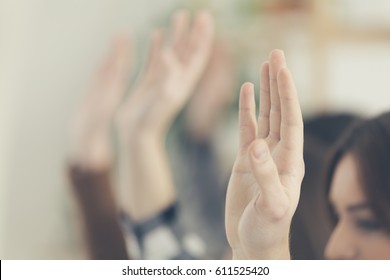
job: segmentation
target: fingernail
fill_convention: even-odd
[[[265,159],[267,155],[267,151],[266,147],[262,144],[261,143],[257,143],[254,148],[254,150],[253,152],[256,159],[259,160]]]

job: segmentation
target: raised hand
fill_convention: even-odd
[[[119,129],[134,137],[133,132],[140,133],[146,131],[163,135],[167,130],[173,119],[184,106],[190,97],[208,62],[213,42],[214,26],[210,14],[206,12],[201,12],[196,15],[192,26],[190,29],[190,14],[186,11],[178,11],[173,18],[171,42],[166,45],[164,32],[158,29],[153,36],[148,62],[145,70],[119,114],[119,124],[127,129]]]
[[[165,43],[164,33],[157,30],[153,37],[147,66],[130,95],[118,113],[117,125],[121,149],[123,150],[124,163],[129,180],[127,187],[123,196],[128,200],[122,203],[134,221],[141,221],[155,215],[175,201],[176,195],[168,160],[165,149],[165,136],[173,120],[189,99],[208,62],[213,43],[214,26],[213,21],[209,13],[203,12],[196,14],[192,26],[190,24],[190,14],[186,11],[180,11],[173,17],[171,42]]]
[[[303,122],[298,97],[292,76],[286,65],[283,52],[275,49],[270,55],[269,62],[265,62],[261,68],[260,78],[261,82],[259,118],[256,122],[256,109],[253,85],[248,82],[241,87],[239,111],[240,145],[228,187],[225,220],[228,240],[233,252],[233,258],[240,259],[290,259],[289,246],[289,231],[292,217],[298,204],[301,183],[304,175],[303,146]]]
[[[128,38],[121,36],[115,40],[111,50],[95,77],[92,84],[76,114],[73,120],[71,130],[71,159],[79,165],[89,169],[104,169],[109,168],[112,162],[112,149],[110,141],[110,129],[115,113],[128,85],[132,62],[131,51]]]

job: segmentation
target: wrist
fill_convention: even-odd
[[[126,135],[120,135],[121,144],[125,150],[129,150],[132,153],[137,153],[142,152],[146,149],[150,149],[151,147],[164,149],[165,141],[166,137],[166,133],[160,133],[154,130],[140,129],[142,130],[131,130],[126,132]]]
[[[112,162],[113,156],[110,138],[108,131],[98,131],[100,132],[91,133],[80,138],[79,140],[73,141],[73,147],[71,147],[70,155],[71,161],[87,169],[94,170],[98,170],[105,169],[110,167]]]
[[[132,201],[132,205],[125,208],[125,211],[135,224],[141,223],[144,221],[152,218],[171,206],[175,204],[177,200],[175,193],[171,192],[166,192],[162,193],[158,191],[148,196],[147,201],[144,196],[141,195],[136,201]],[[148,203],[144,202],[148,201]]]
[[[254,248],[250,250],[232,250],[232,259],[235,260],[284,260],[291,259],[290,251],[289,249],[289,245],[288,243],[286,244],[282,244],[278,246],[275,246],[271,248],[263,249],[258,248]]]

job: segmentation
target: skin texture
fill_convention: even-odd
[[[269,61],[262,64],[260,76],[261,81],[259,118],[256,122],[253,84],[247,83],[241,87],[239,111],[240,141],[239,151],[234,164],[227,192],[225,221],[227,237],[235,259],[289,259],[289,230],[292,217],[297,207],[301,184],[304,174],[303,147],[303,122],[298,98],[292,76],[287,68],[283,52],[279,50],[275,50],[270,54]]]
[[[357,163],[352,154],[346,154],[340,161],[336,167],[330,190],[330,200],[338,220],[337,224],[328,242],[325,252],[326,257],[330,259],[390,259],[390,236],[380,228],[376,227],[375,217],[369,206],[364,194],[359,174]]]
[[[194,17],[193,23],[191,26],[189,12],[184,10],[176,13],[172,20],[171,35],[172,41],[166,42],[164,33],[160,30],[156,31],[153,37],[148,60],[148,64],[128,98],[118,112],[116,124],[121,148],[124,156],[122,161],[125,169],[128,174],[126,192],[122,195],[126,200],[123,204],[130,217],[136,222],[142,221],[155,215],[173,203],[176,199],[176,194],[165,146],[165,140],[168,129],[176,116],[183,108],[193,93],[195,87],[208,63],[213,44],[214,26],[211,15],[207,12],[199,12]],[[152,170],[153,176],[150,175]]]

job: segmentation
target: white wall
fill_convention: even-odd
[[[367,115],[375,115],[381,112],[390,110],[390,85],[389,81],[390,65],[390,40],[387,42],[367,43],[356,46],[356,44],[349,43],[335,44],[329,50],[328,70],[330,83],[329,84],[329,94],[330,106],[333,110],[361,112]]]

